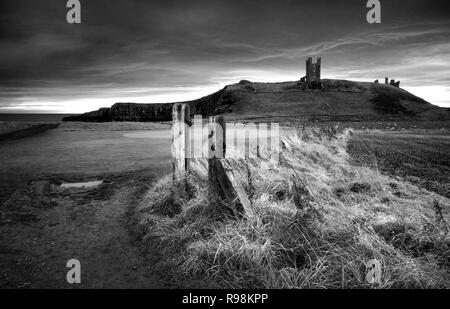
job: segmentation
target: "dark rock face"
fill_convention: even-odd
[[[110,112],[110,108],[102,108],[98,110],[80,115],[64,117],[62,121],[76,121],[95,122],[105,122],[112,121],[112,120]]]
[[[138,122],[161,121],[166,121],[171,120],[172,116],[171,117],[173,103],[161,104],[147,104],[125,103],[115,103],[110,109],[111,119],[115,121],[134,121]]]
[[[75,116],[70,116],[63,118],[63,121],[105,122],[112,121],[150,122],[153,121],[168,121],[172,120],[172,108],[175,103],[159,103],[149,104],[127,103],[116,103],[110,108],[102,108],[96,111],[90,112]],[[191,112],[194,114],[200,114],[204,116],[217,114],[225,112],[232,103],[233,99],[225,93],[225,89],[193,101],[181,102],[179,103],[186,103],[190,105]]]
[[[172,103],[164,104],[148,104],[126,103],[116,103],[110,108],[102,108],[96,111],[90,112],[80,115],[74,116],[70,116],[63,118],[63,121],[73,121],[96,122],[123,121],[148,122],[151,121],[166,121],[171,120]]]
[[[63,118],[63,121],[73,121],[96,122],[122,121],[137,122],[164,121],[171,120],[171,112],[173,103],[153,104],[122,103],[116,103],[110,108],[102,108],[96,111],[90,112],[80,115],[74,116],[70,116]]]

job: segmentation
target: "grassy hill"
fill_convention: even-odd
[[[403,89],[384,84],[324,79],[322,83],[322,88],[315,90],[308,89],[305,84],[297,82],[267,83],[256,83],[245,81],[230,85],[215,93],[196,100],[183,102],[190,104],[192,113],[207,115],[226,113],[229,120],[241,120],[262,121],[266,120],[297,121],[365,121],[388,120],[448,120],[450,114],[448,109],[435,106]],[[64,119],[71,121],[156,121],[171,120],[171,107],[173,103],[161,104],[150,104],[116,103],[112,107]]]
[[[405,90],[384,84],[356,82],[341,80],[323,80],[322,90],[311,90],[296,82],[274,83],[252,83],[243,81],[238,84],[225,87],[222,95],[224,103],[229,103],[230,118],[243,119],[251,119],[278,118],[286,120],[292,119],[308,121],[357,121],[410,119],[415,120],[446,120],[449,116],[449,110],[435,106]]]

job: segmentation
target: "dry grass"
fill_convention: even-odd
[[[301,133],[283,140],[280,163],[276,165],[254,160],[234,162],[235,172],[242,173],[242,184],[251,197],[252,210],[240,220],[226,216],[219,205],[211,205],[207,190],[205,162],[197,162],[187,182],[189,194],[179,194],[169,177],[160,180],[150,191],[137,212],[144,241],[150,246],[157,245],[163,250],[166,264],[179,271],[207,280],[216,286],[236,288],[450,288],[449,261],[449,238],[446,223],[449,218],[449,199],[380,174],[374,170],[350,165],[345,149],[349,132],[308,129]],[[366,261],[376,258],[382,265],[381,283],[371,284],[366,281]]]

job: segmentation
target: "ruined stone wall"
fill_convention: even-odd
[[[385,77],[385,83],[386,85],[390,85],[395,87],[400,88],[400,81],[395,81],[395,79],[391,79],[390,82],[388,77]],[[378,79],[373,82],[375,83],[379,83]]]
[[[389,84],[395,87],[399,88],[400,86],[400,81],[396,81],[393,79],[392,78]]]

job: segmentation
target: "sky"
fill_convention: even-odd
[[[81,0],[81,24],[69,24],[66,20],[66,0],[0,0],[0,113],[81,113],[112,105],[117,102],[158,103],[196,99],[243,79],[262,82],[294,81],[305,75],[305,58],[322,56],[322,78],[332,78],[367,81],[389,77],[401,81],[401,87],[439,106],[450,107],[450,2],[438,0],[381,0],[381,24],[369,24],[366,20],[366,0],[327,1],[277,0],[221,0],[159,1],[137,0]]]

